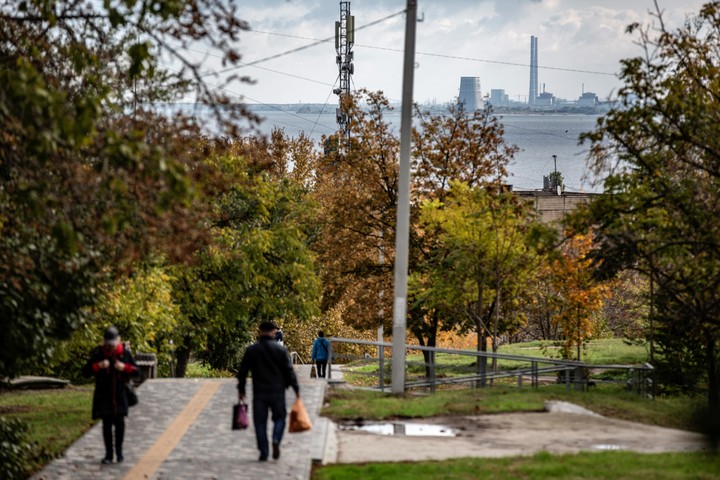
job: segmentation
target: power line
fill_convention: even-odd
[[[420,55],[460,60],[512,66],[526,67],[530,67],[529,64],[518,62],[510,62],[484,59],[427,52],[421,52],[419,51],[415,54]],[[322,43],[334,40],[334,36],[327,39],[319,39],[311,37],[278,33],[269,31],[251,30],[252,32],[285,37],[316,41],[315,42],[299,49],[302,49]],[[597,71],[538,65],[539,68],[550,70],[599,75],[612,76],[616,77],[618,74]],[[358,47],[403,53],[403,49],[355,43],[355,46]],[[271,57],[266,58],[271,60]]]
[[[330,97],[333,93],[334,88],[337,83],[339,76],[338,76],[335,81],[329,93],[321,110],[316,118],[313,128],[308,136],[309,137],[311,137],[315,130],[316,125],[317,126],[321,116],[324,112],[326,106],[327,106]]]
[[[250,62],[243,65],[231,67],[215,72],[217,74],[223,73],[247,66],[251,66],[288,55],[294,53],[328,42],[334,41],[335,36],[322,39],[314,39],[313,43],[298,47]],[[400,11],[356,28],[355,30],[361,30],[376,25],[396,16],[403,14],[405,10]],[[283,34],[279,34],[278,35],[283,36]],[[249,31],[255,31],[251,29]]]

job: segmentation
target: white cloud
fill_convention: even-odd
[[[626,26],[633,21],[651,22],[648,11],[653,5],[652,0],[419,0],[419,11],[424,13],[424,22],[417,24],[417,51],[421,52],[526,64],[529,60],[529,35],[539,36],[539,61],[541,65],[613,73],[619,70],[619,59],[640,54],[632,36],[624,34]],[[417,55],[415,98],[420,101],[435,98],[439,101],[448,101],[457,95],[460,75],[480,75],[483,89],[504,88],[513,98],[527,94],[528,68],[507,66],[481,62]],[[368,48],[361,45],[403,49],[405,17],[399,16],[356,33],[354,86],[385,91],[390,98],[399,99],[402,79],[402,53]],[[242,1],[239,11],[254,29],[324,39],[334,34],[334,23],[339,14],[338,2],[327,0],[265,0],[252,2]],[[258,79],[255,86],[242,85],[234,88],[251,98],[265,102],[324,102],[327,97],[332,104],[336,99],[330,94],[331,87],[253,68],[240,70]],[[334,45],[329,43],[261,64],[261,66],[332,84],[337,75]],[[555,95],[571,98],[580,94],[581,85],[603,97],[619,86],[617,79],[608,76],[540,69],[540,78]],[[310,41],[248,32],[242,36],[240,47],[244,61],[251,61],[310,43]],[[358,0],[350,3],[357,27],[404,9],[404,0]],[[697,12],[703,0],[660,1],[670,24],[679,24],[688,13]]]

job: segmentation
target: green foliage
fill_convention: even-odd
[[[452,181],[444,200],[425,201],[420,216],[420,225],[424,228],[426,236],[433,238],[433,249],[423,269],[416,269],[411,276],[410,286],[414,301],[439,311],[444,320],[444,329],[459,326],[462,330],[475,330],[482,339],[491,335],[512,333],[527,321],[515,301],[530,276],[540,263],[540,257],[531,237],[532,230],[542,228],[533,224],[526,204],[520,202],[511,194],[478,187],[472,188],[463,183]]]
[[[663,21],[662,12],[656,12],[658,30],[631,25],[628,30],[638,34],[646,52],[643,56],[624,60],[621,77],[625,84],[619,93],[622,105],[600,120],[596,131],[583,136],[590,143],[594,169],[605,176],[605,194],[596,199],[575,223],[581,229],[597,227],[597,247],[594,254],[600,275],[612,276],[626,268],[636,269],[649,277],[655,287],[656,339],[668,363],[660,371],[665,383],[677,385],[684,389],[697,388],[706,382],[709,402],[716,409],[720,404],[720,314],[717,307],[720,297],[720,125],[716,120],[720,114],[720,102],[715,92],[720,91],[720,71],[716,46],[720,31],[719,2],[713,1],[703,6],[697,14],[676,30],[670,30]]]
[[[174,302],[169,268],[158,264],[141,267],[131,276],[108,285],[101,291],[96,306],[92,312],[91,319],[75,331],[69,340],[58,344],[52,358],[48,363],[34,369],[45,374],[60,375],[74,382],[85,382],[80,370],[91,350],[101,342],[104,330],[111,325],[117,326],[120,332],[122,341],[129,344],[133,352],[153,353],[157,355],[159,371],[166,374],[170,362],[171,350],[170,341],[176,337],[175,333],[183,320],[179,308]]]
[[[276,180],[265,174],[248,174],[246,161],[238,157],[228,156],[216,160],[229,188],[216,200],[217,218],[212,229],[213,245],[198,253],[197,265],[176,268],[173,284],[173,295],[187,323],[176,332],[180,339],[179,345],[186,351],[195,351],[197,356],[216,369],[233,369],[237,367],[244,345],[252,341],[257,323],[264,319],[279,320],[290,317],[306,321],[317,313],[320,286],[315,271],[314,259],[299,218],[302,210],[310,207],[305,198],[305,190],[290,180]]]
[[[720,464],[718,458],[702,453],[681,453],[639,454],[635,452],[586,452],[574,454],[554,455],[547,452],[540,452],[533,456],[514,457],[498,459],[478,458],[466,458],[427,462],[399,463],[372,463],[360,465],[336,465],[320,467],[314,474],[314,480],[352,480],[358,478],[369,480],[380,480],[390,478],[401,480],[422,480],[426,479],[461,480],[476,478],[482,471],[482,477],[500,480],[533,479],[541,480],[549,478],[570,480],[579,479],[601,479],[610,480],[618,478],[637,480],[649,478],[668,480],[715,480]]]
[[[192,362],[187,365],[186,378],[233,378],[235,373],[225,370],[216,370],[202,363]]]
[[[559,186],[561,191],[564,191],[564,178],[561,172],[557,171],[553,171],[548,174],[549,184],[553,191],[557,191],[556,190]]]
[[[201,81],[188,82],[203,66],[186,58],[169,44],[197,40],[235,64],[240,57],[229,45],[246,26],[222,0],[145,0],[122,2],[30,1],[0,0],[0,86],[0,121],[4,127],[0,142],[0,316],[3,320],[3,334],[0,343],[0,376],[15,376],[34,364],[46,365],[58,340],[64,341],[87,320],[102,284],[125,275],[136,261],[148,258],[151,252],[165,252],[172,261],[183,260],[202,243],[202,229],[198,228],[204,205],[198,201],[198,183],[204,171],[198,163],[207,144],[193,119],[180,116],[168,119],[145,108],[151,101],[175,98],[193,90],[198,101],[223,106],[228,100]],[[244,115],[242,107],[214,108],[219,124],[232,133],[232,122]],[[186,67],[181,73],[159,67],[159,59],[171,57]]]
[[[328,144],[339,144],[342,148],[329,150],[327,155],[319,159],[314,193],[318,203],[322,233],[314,247],[323,268],[323,309],[342,305],[354,326],[366,330],[375,329],[380,323],[389,331],[392,308],[392,268],[394,253],[394,234],[397,197],[399,139],[383,115],[392,108],[381,92],[360,91],[349,105],[351,140],[345,143],[334,138],[327,139]],[[448,195],[451,181],[459,181],[478,189],[498,184],[506,174],[505,168],[517,149],[504,143],[502,126],[489,110],[469,112],[453,107],[448,114],[432,114],[418,110],[416,114],[418,126],[413,132],[413,158],[410,242],[410,271],[419,273],[426,280],[430,268],[427,264],[435,253],[435,239],[427,234],[419,221],[421,203],[427,200],[442,200]],[[409,300],[408,327],[420,343],[433,345],[444,320],[440,310],[418,298]],[[417,295],[422,288],[413,290]]]
[[[0,416],[0,469],[3,473],[3,478],[10,480],[26,478],[26,472],[28,471],[30,459],[33,453],[33,448],[28,442],[28,428],[26,424],[19,420]]]

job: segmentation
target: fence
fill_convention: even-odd
[[[405,389],[424,388],[434,392],[438,386],[468,383],[478,387],[484,387],[501,379],[516,378],[518,387],[522,387],[527,380],[532,388],[538,388],[542,383],[564,383],[567,389],[585,390],[599,382],[604,383],[624,384],[628,390],[644,396],[649,395],[654,399],[654,368],[651,364],[635,365],[595,365],[574,361],[466,350],[456,350],[406,344],[406,352],[422,352],[423,361],[406,361]],[[357,368],[352,369],[352,374],[373,378],[371,388],[384,391],[391,376],[389,371],[390,363],[386,361],[386,350],[392,350],[393,343],[329,337],[330,347],[328,367],[328,378],[332,379],[333,365],[339,360],[351,360]],[[376,356],[368,355],[361,356],[338,353],[339,348],[332,348],[343,344],[365,345],[374,348]],[[367,372],[363,370],[363,366],[370,366]]]

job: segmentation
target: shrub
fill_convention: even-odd
[[[3,473],[3,478],[10,480],[26,478],[28,472],[30,468],[29,462],[32,457],[34,447],[28,442],[28,426],[23,422],[17,419],[12,419],[4,417],[0,417],[0,469]]]

